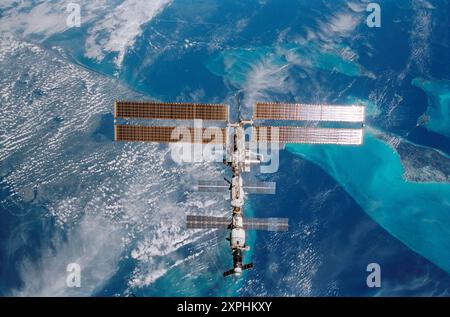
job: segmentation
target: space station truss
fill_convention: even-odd
[[[275,194],[276,190],[276,182],[245,182],[244,187],[243,185],[244,191],[248,194]],[[230,184],[224,180],[220,181],[210,180],[199,180],[197,186],[196,190],[200,192],[228,192],[230,188]]]
[[[273,103],[268,102],[264,103],[255,103],[254,110],[253,120],[280,120],[303,121],[316,121],[339,122],[364,122],[364,107],[356,105],[331,105],[309,104],[303,104]]]
[[[363,129],[345,128],[325,128],[307,127],[285,126],[253,126],[252,137],[252,142],[283,143],[320,144],[356,145],[362,144],[363,138]]]
[[[288,231],[288,218],[266,218],[262,219],[258,218],[244,218],[243,226],[245,230],[254,230],[277,231]],[[203,216],[191,215],[187,215],[187,229],[229,229],[231,222],[229,218],[225,217]]]
[[[115,105],[115,118],[127,118],[148,119],[177,120],[192,120],[197,119],[213,121],[227,121],[229,116],[228,111],[228,105],[220,104],[208,104],[186,103],[174,103],[152,102],[117,101]]]

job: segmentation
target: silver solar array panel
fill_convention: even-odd
[[[254,126],[252,134],[252,141],[257,142],[293,143],[314,144],[328,144],[351,145],[358,145],[362,144],[363,138],[363,129],[330,128],[326,128],[282,126],[273,127],[265,126]]]
[[[255,230],[278,231],[287,231],[288,229],[288,219],[286,218],[265,218],[261,219],[255,218],[244,218],[244,228],[250,230]]]
[[[200,192],[227,192],[230,188],[230,184],[223,180],[215,181],[217,180],[198,180],[198,182],[196,190]]]
[[[275,194],[276,190],[276,183],[274,182],[248,182],[244,184],[244,190],[246,193],[253,194]]]
[[[267,103],[256,103],[254,110],[254,119],[269,120],[284,120],[307,121],[318,121],[341,122],[364,122],[364,107],[355,105],[330,105],[308,104]]]
[[[276,182],[246,182],[243,187],[245,192],[249,194],[275,194],[276,190]],[[229,191],[230,187],[229,183],[225,181],[205,180],[199,180],[196,190],[200,192],[225,192]]]
[[[187,218],[187,229],[227,229],[232,221],[226,217],[202,216],[188,215]],[[278,231],[288,231],[288,219],[284,218],[266,218],[262,219],[256,218],[244,218],[244,229],[249,230],[255,230]]]

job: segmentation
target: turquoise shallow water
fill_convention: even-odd
[[[345,57],[346,49],[345,47],[333,46],[329,46],[325,48],[321,48],[312,42],[305,42],[300,45],[296,44],[285,44],[281,47],[286,50],[287,58],[293,63],[299,63],[302,65],[308,65],[321,70],[329,71],[333,71],[352,77],[358,76],[364,73],[362,66],[350,58]],[[349,51],[347,55],[351,55]]]
[[[311,43],[304,43],[301,45],[294,43],[282,43],[275,47],[263,46],[259,47],[232,49],[228,49],[212,57],[206,64],[207,69],[214,74],[225,78],[238,87],[246,83],[247,76],[253,67],[264,60],[272,65],[280,67],[287,65],[300,65],[304,67],[310,67],[327,71],[334,71],[352,77],[363,75],[364,71],[360,65],[355,61],[343,57],[341,53],[344,49],[339,47],[322,49]]]
[[[297,145],[289,145],[285,148],[291,152],[317,164],[333,177],[374,220],[411,249],[422,255],[448,272],[450,271],[450,184],[428,183],[413,183],[405,181],[402,177],[403,169],[399,155],[386,143],[376,138],[373,132],[367,132],[363,147],[352,147]]]
[[[450,81],[446,80],[439,80],[433,81],[420,78],[415,78],[412,82],[413,85],[423,90],[428,95],[429,103],[426,114],[429,118],[426,124],[426,128],[437,133],[450,137]]]

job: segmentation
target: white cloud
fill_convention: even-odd
[[[310,41],[310,40],[319,41],[327,43],[339,43],[344,38],[351,38],[356,35],[355,29],[362,24],[366,22],[364,20],[366,16],[362,4],[348,3],[346,8],[336,11],[332,5],[327,6],[330,13],[316,19],[316,27],[309,25],[304,27],[305,36],[305,40]]]
[[[41,261],[24,261],[20,267],[21,275],[24,285],[18,290],[13,292],[13,296],[43,296],[47,297],[58,296],[89,296],[115,273],[118,268],[118,262],[123,251],[121,240],[123,233],[110,223],[98,217],[89,216],[84,218],[77,228],[69,233],[66,241],[60,238],[51,240],[51,246],[41,250]],[[69,263],[78,263],[81,268],[81,288],[68,288],[66,282],[68,274],[66,270]]]
[[[24,36],[33,35],[37,34],[44,37],[47,37],[54,34],[65,31],[67,28],[66,24],[65,7],[63,3],[53,3],[43,2],[31,7],[31,1],[19,2],[16,7],[11,7],[1,19],[0,27],[0,31],[5,32],[18,33]]]
[[[132,274],[132,280],[152,282],[155,278],[149,278],[149,272],[170,269],[172,264],[165,262],[169,254],[176,262],[180,257],[178,249],[193,242],[201,234],[184,230],[184,211],[201,214],[224,211],[225,202],[219,197],[209,197],[208,206],[201,204],[206,198],[199,193],[183,193],[192,182],[193,175],[220,175],[217,166],[208,164],[176,165],[169,160],[169,149],[146,144],[114,144],[102,133],[95,138],[97,129],[102,126],[102,118],[111,112],[112,102],[120,96],[129,99],[143,99],[142,95],[129,91],[115,81],[72,64],[38,46],[0,36],[0,67],[4,75],[0,80],[0,98],[3,114],[0,118],[0,134],[6,138],[0,138],[0,157],[5,184],[13,194],[8,198],[17,203],[33,200],[33,204],[45,206],[47,213],[59,228],[74,228],[63,242],[56,233],[51,248],[46,246],[36,250],[41,260],[18,264],[24,285],[14,295],[56,296],[61,295],[90,295],[100,288],[116,271],[124,257],[132,256],[138,269]],[[73,261],[82,266],[82,290],[70,290],[65,288],[66,266]],[[27,85],[18,90],[15,79],[22,78]],[[41,96],[33,96],[33,92],[39,92]],[[182,200],[178,193],[184,194]],[[164,261],[155,261],[156,257]]]
[[[350,9],[352,11],[358,13],[365,12],[366,10],[367,5],[366,3],[354,2],[348,2],[347,5]]]
[[[0,20],[0,32],[6,32],[20,35],[21,36],[28,37],[32,35],[36,35],[44,39],[56,34],[66,31],[68,27],[66,22],[68,17],[67,6],[70,1],[66,0],[52,1],[40,1],[24,0],[22,1],[12,0],[0,4],[0,8],[4,11]],[[112,9],[112,4],[110,0],[99,0],[93,1],[82,0],[74,2],[80,4],[81,8],[81,20],[82,26],[93,21],[97,20]]]
[[[430,60],[430,42],[432,27],[433,9],[434,9],[432,5],[426,1],[421,0],[417,0],[412,2],[412,10],[414,11],[413,22],[414,28],[410,30],[410,37],[409,42],[411,53],[407,66],[403,72],[399,74],[399,79],[403,80],[406,75],[414,64],[421,73],[426,75],[428,72],[428,67]]]
[[[142,25],[148,22],[162,11],[165,7],[171,3],[171,0],[154,0],[150,1],[130,0],[125,1],[93,26],[89,31],[89,36],[86,42],[86,56],[92,58],[99,60],[103,59],[106,52],[118,52],[115,62],[119,68],[123,61],[126,50],[134,44],[137,36],[141,35],[142,29]],[[104,32],[108,33],[106,40],[102,38]]]
[[[124,0],[120,5],[116,6],[117,1],[106,0],[86,1],[75,1],[81,5],[81,27],[87,27],[87,38],[85,44],[86,56],[101,61],[109,52],[118,53],[115,62],[119,68],[122,63],[127,50],[134,44],[136,39],[142,33],[142,26],[160,13],[166,7],[170,4],[172,0],[153,0],[149,1],[135,0]],[[0,32],[7,32],[25,37],[36,36],[44,40],[54,35],[68,30],[67,21],[68,16],[67,5],[70,1],[65,0],[53,1],[37,1],[26,0],[22,1],[8,1],[0,5],[1,9],[5,10],[0,19]]]
[[[281,64],[277,63],[270,57],[266,57],[261,61],[252,66],[252,70],[248,73],[246,81],[243,87],[243,90],[245,94],[244,105],[252,105],[258,101],[265,101],[270,96],[274,94],[287,94],[293,91],[293,84],[289,79],[289,64]]]
[[[346,36],[353,32],[354,30],[360,22],[361,18],[357,15],[346,11],[344,12],[340,12],[334,15],[330,18],[328,22],[324,23],[319,23],[322,36],[327,36],[325,37],[334,36]]]

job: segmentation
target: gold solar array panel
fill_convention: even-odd
[[[255,126],[253,127],[252,138],[253,141],[264,142],[289,143],[318,144],[330,144],[353,145],[358,145],[362,144],[363,136],[363,129],[327,128],[321,128],[284,126],[278,127]]]
[[[173,119],[182,120],[191,120],[198,119],[214,121],[228,121],[228,106],[221,104],[206,104],[184,103],[173,103],[151,102],[138,102],[118,101],[115,105],[115,118],[131,118],[154,119],[165,119],[169,120]]]
[[[134,141],[168,143],[174,143],[178,142],[183,143],[202,143],[225,144],[226,136],[226,128],[202,128],[180,127],[150,126],[120,125],[115,125],[115,141]]]
[[[190,229],[227,229],[230,224],[231,220],[226,217],[203,216],[191,215],[187,215],[187,228]]]
[[[364,107],[355,105],[327,105],[305,104],[272,103],[256,103],[254,110],[254,119],[271,120],[286,120],[309,121],[349,122],[364,122]]]

